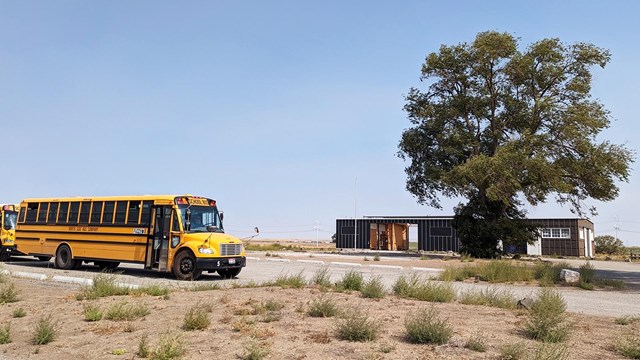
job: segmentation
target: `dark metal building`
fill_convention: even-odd
[[[408,250],[409,242],[417,239],[409,239],[409,226],[417,226],[417,235],[418,249],[425,251],[447,251],[460,252],[460,243],[456,231],[451,225],[453,217],[393,216],[366,216],[354,223],[354,219],[336,219],[336,247],[341,248],[381,250]],[[539,226],[540,234],[538,241],[520,249],[506,249],[510,252],[540,255],[583,256],[590,257],[594,255],[593,236],[594,227],[592,222],[585,219],[530,219],[527,220]]]

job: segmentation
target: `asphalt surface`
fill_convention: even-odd
[[[118,269],[120,281],[124,283],[143,285],[156,284],[177,288],[181,288],[211,284],[228,285],[233,282],[247,283],[252,282],[258,283],[271,280],[283,274],[295,275],[301,272],[308,280],[319,270],[326,267],[333,282],[340,280],[346,272],[353,270],[361,272],[366,279],[378,275],[389,290],[398,277],[415,273],[428,277],[438,275],[438,270],[423,268],[419,270],[409,266],[397,267],[380,267],[374,264],[356,266],[348,264],[355,258],[344,255],[333,255],[329,257],[319,257],[294,259],[271,258],[262,253],[248,254],[247,265],[236,279],[225,280],[214,274],[204,273],[200,280],[192,282],[178,281],[169,274],[144,270],[141,265],[129,264],[122,264]],[[615,317],[640,314],[640,291],[634,289],[619,291],[588,291],[580,289],[558,287],[566,300],[568,311],[591,315]],[[50,278],[56,275],[86,278],[92,278],[100,272],[96,266],[85,265],[79,270],[59,270],[53,268],[53,261],[41,262],[28,257],[14,258],[3,266],[7,271],[45,274]],[[640,282],[640,263],[591,262],[599,271],[612,278],[621,278],[633,282]],[[531,297],[540,289],[538,286],[467,283],[452,283],[457,290],[496,288],[509,290],[518,298]],[[76,284],[59,284],[65,287],[80,287]],[[50,280],[45,280],[48,286],[58,286]]]

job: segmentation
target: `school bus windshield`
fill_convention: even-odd
[[[224,232],[217,208],[212,206],[186,205],[179,205],[180,215],[184,230],[188,233],[209,232],[215,232],[222,233]]]
[[[3,222],[5,231],[6,230],[14,230],[16,227],[16,225],[18,213],[14,211],[4,211],[4,220]]]

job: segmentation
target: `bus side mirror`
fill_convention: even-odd
[[[188,207],[186,210],[185,217],[185,223],[186,231],[190,231],[190,227],[191,221],[190,222],[191,216],[191,211]]]
[[[219,212],[220,221],[222,222],[224,218],[224,212],[220,211],[222,212]]]

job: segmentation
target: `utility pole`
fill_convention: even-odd
[[[614,227],[615,231],[615,239],[618,240],[619,240],[618,236],[619,224],[619,219],[617,215],[615,218],[615,223]],[[628,244],[624,244],[627,245],[628,247]]]
[[[319,221],[317,220],[315,220],[316,226],[315,224],[314,228],[316,231],[316,247],[319,247],[319,235],[318,233],[320,228]]]
[[[357,245],[357,175],[355,179],[354,198],[354,252],[356,251]]]

